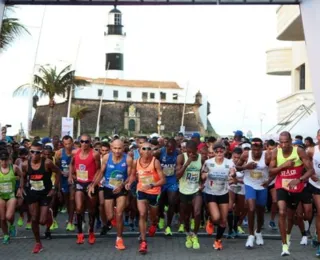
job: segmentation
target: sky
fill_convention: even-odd
[[[277,109],[276,100],[290,94],[290,76],[266,76],[266,49],[290,46],[291,42],[281,42],[276,40],[276,10],[278,6],[216,6],[159,6],[137,7],[123,6],[119,7],[123,14],[123,23],[126,34],[124,56],[124,79],[175,81],[184,88],[189,84],[189,100],[199,90],[208,97],[211,107],[210,122],[219,135],[232,135],[233,131],[240,129],[246,133],[249,129],[256,135],[260,135],[261,119],[264,133],[277,123]],[[12,93],[18,86],[30,82],[34,64],[52,64],[60,68],[69,63],[76,67],[76,75],[94,78],[104,76],[105,45],[103,34],[109,11],[113,8],[109,6],[27,6],[18,6],[13,16],[18,17],[31,33],[20,38],[6,51],[0,54],[0,79],[1,111],[11,111],[0,113],[0,124],[13,124],[12,131],[19,129],[21,122],[26,130],[27,124],[28,98],[24,96],[20,97],[13,97]],[[42,30],[41,21],[44,16]],[[43,99],[41,103],[48,102]]]

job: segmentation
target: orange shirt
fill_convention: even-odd
[[[155,168],[155,157],[153,157],[151,162],[150,163],[147,167],[142,167],[140,163],[141,158],[140,157],[137,161],[137,173],[138,179],[137,190],[148,194],[155,195],[159,195],[161,192],[161,188],[160,186],[144,191],[141,190],[143,185],[147,185],[156,183],[160,180],[159,176]]]

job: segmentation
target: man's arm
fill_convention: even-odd
[[[22,166],[21,170],[22,168],[21,175],[20,184],[19,188],[23,190],[25,185],[25,180],[28,169],[28,161],[25,161],[22,165]]]
[[[178,180],[182,177],[184,173],[188,166],[185,164],[184,163],[184,156],[185,155],[181,154],[180,155],[179,154],[177,158],[176,171],[176,176]]]
[[[55,173],[55,182],[54,184],[55,188],[59,188],[61,175],[61,170],[53,163],[54,162],[48,159],[46,159],[45,163],[48,170],[50,170],[50,171]]]
[[[166,183],[166,179],[161,167],[160,161],[156,159],[155,162],[155,168],[157,172],[160,179],[155,183],[151,184],[155,187],[164,185]]]
[[[94,177],[93,184],[92,182],[93,187],[97,186],[102,179],[103,177],[103,175],[105,171],[107,162],[109,158],[109,154],[107,154],[103,157],[102,162],[101,169],[98,171]]]
[[[55,164],[59,167],[61,167],[61,162],[62,150],[61,149],[55,152]]]
[[[137,178],[137,170],[136,172],[137,161],[135,161],[137,160],[133,161],[131,169],[131,172],[129,176],[129,180],[126,186],[126,189],[129,190],[131,185]]]
[[[236,169],[237,171],[241,171],[246,170],[246,163],[248,159],[248,154],[249,153],[245,152],[240,156],[240,158],[236,165]]]
[[[298,154],[304,165],[304,167],[306,170],[306,171],[300,179],[301,182],[303,182],[307,180],[315,173],[312,162],[304,149],[300,148],[298,148]]]
[[[128,177],[125,181],[124,185],[128,183],[129,183],[130,179],[130,176],[132,172],[133,162],[133,158],[131,156],[127,156],[127,169]]]

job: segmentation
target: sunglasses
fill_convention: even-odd
[[[214,152],[217,154],[222,154],[226,151],[222,150],[215,150]]]
[[[142,147],[142,150],[145,151],[151,151],[153,149],[150,147]]]
[[[34,154],[38,155],[42,153],[42,150],[38,151],[40,150],[35,151],[37,150],[30,150],[31,155],[32,154]]]
[[[262,143],[260,142],[251,142],[251,145],[262,145]]]
[[[91,142],[88,140],[80,140],[80,144],[81,143],[89,144]]]
[[[97,152],[99,152],[101,150],[98,148],[93,149]]]

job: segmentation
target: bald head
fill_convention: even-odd
[[[123,156],[124,148],[124,142],[119,139],[115,139],[111,144],[111,150],[113,155],[117,158],[121,158]]]
[[[284,137],[288,137],[291,141],[291,136],[290,132],[286,131],[284,131],[280,133],[280,136]]]

